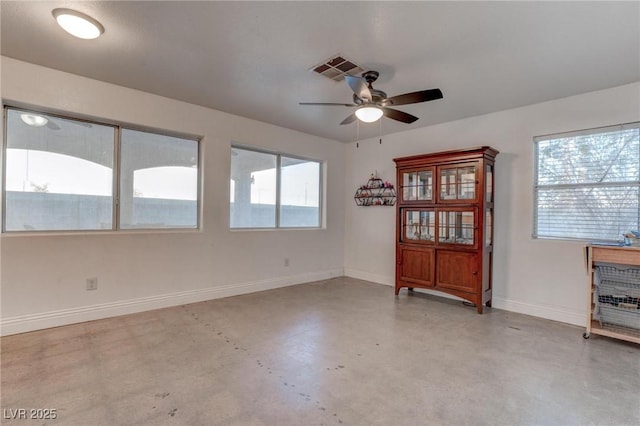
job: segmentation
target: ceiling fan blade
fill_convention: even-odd
[[[366,83],[362,78],[346,75],[345,80],[349,86],[356,96],[364,101],[368,102],[372,102],[372,96],[371,92]]]
[[[333,105],[338,106],[353,107],[357,106],[355,104],[339,103],[332,103],[312,102],[299,102],[299,105],[328,105],[332,106]]]
[[[440,89],[430,89],[394,96],[386,99],[386,104],[396,106],[430,101],[440,99],[444,97]]]
[[[388,118],[393,119],[405,123],[412,123],[419,119],[417,117],[412,115],[401,111],[389,108],[382,108],[384,116]]]
[[[340,124],[341,125],[349,124],[355,121],[357,118],[354,112],[353,114],[351,114],[343,120]]]

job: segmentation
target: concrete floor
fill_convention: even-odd
[[[483,316],[458,302],[403,290],[396,299],[392,288],[349,278],[336,279],[2,338],[1,356],[3,424],[125,425],[214,425],[625,425],[640,425],[640,346],[598,336],[583,340],[582,328],[488,308]],[[18,408],[56,409],[57,420],[7,420]]]

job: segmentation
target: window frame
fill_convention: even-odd
[[[226,197],[229,203],[229,219],[228,226],[230,231],[257,231],[280,230],[315,230],[324,228],[323,222],[324,218],[324,173],[325,161],[302,156],[239,144],[232,143],[230,146],[229,156],[230,160],[229,177],[231,181],[231,172],[232,150],[237,149],[276,156],[276,185],[275,208],[275,226],[271,227],[231,227],[231,206],[230,197]],[[281,198],[281,157],[290,158],[310,162],[317,163],[319,167],[318,176],[319,191],[318,200],[318,226],[280,226],[280,220]]]
[[[637,181],[622,181],[606,182],[548,184],[544,185],[539,185],[539,168],[540,164],[539,151],[539,142],[582,136],[596,135],[604,133],[617,132],[621,132],[625,130],[636,129],[640,130],[640,121],[626,123],[558,133],[536,136],[533,139],[534,150],[533,161],[533,186],[532,190],[533,218],[532,238],[540,240],[559,240],[581,242],[609,242],[622,240],[622,235],[616,240],[604,239],[595,237],[587,238],[589,237],[555,236],[539,235],[538,229],[539,219],[539,189],[545,189],[592,188],[612,187],[621,186],[638,186],[639,192],[637,203],[639,227],[640,227],[640,175]],[[637,156],[640,162],[640,151]]]
[[[1,189],[1,235],[6,236],[63,235],[147,233],[185,233],[202,231],[202,175],[203,137],[189,134],[148,127],[116,121],[89,118],[69,113],[51,110],[46,108],[27,106],[17,103],[10,103],[4,102],[2,110],[3,114],[2,118],[3,130],[0,154],[2,158]],[[65,120],[70,120],[103,126],[113,127],[114,131],[113,150],[112,157],[113,161],[112,176],[112,223],[111,228],[103,229],[63,229],[41,230],[6,230],[7,215],[6,196],[7,191],[6,166],[8,145],[7,134],[7,122],[9,110],[53,117]],[[197,169],[196,227],[177,227],[173,226],[164,228],[151,227],[147,228],[120,228],[120,188],[121,178],[120,174],[122,158],[121,153],[121,134],[123,129],[149,133],[160,136],[164,136],[196,141],[197,151],[196,161]]]
[[[201,142],[202,138],[193,136],[187,136],[174,133],[162,132],[137,126],[125,125],[121,125],[117,127],[117,136],[118,140],[116,145],[118,152],[118,158],[117,173],[118,194],[117,201],[118,213],[116,217],[117,229],[120,232],[141,231],[145,232],[156,231],[199,231],[202,227],[201,216],[202,218],[202,177],[201,160],[202,156],[201,149]],[[159,136],[163,136],[187,140],[195,142],[197,147],[196,164],[197,168],[196,185],[196,226],[192,227],[150,227],[146,228],[140,227],[121,227],[121,217],[120,210],[122,198],[120,188],[121,167],[122,159],[121,151],[122,147],[122,130],[150,133]]]

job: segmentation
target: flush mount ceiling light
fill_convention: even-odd
[[[48,120],[48,119],[40,115],[35,114],[23,113],[20,116],[22,121],[26,124],[33,127],[41,127],[47,124]]]
[[[370,106],[366,106],[360,108],[355,111],[355,114],[359,120],[367,123],[371,123],[376,121],[382,117],[383,113],[382,109],[375,107]]]
[[[66,31],[76,37],[84,39],[94,39],[100,36],[105,31],[103,26],[95,19],[89,16],[71,9],[57,8],[52,11],[52,13],[59,25]]]

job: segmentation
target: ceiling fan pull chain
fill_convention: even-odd
[[[382,144],[382,136],[381,138],[382,130],[382,120],[379,120],[379,144]]]
[[[356,147],[359,148],[359,120],[357,120],[356,123]]]

